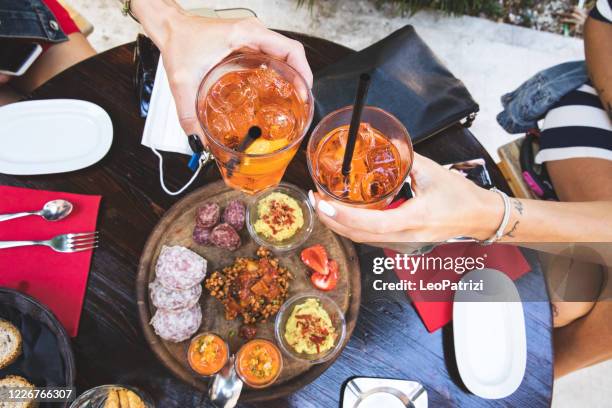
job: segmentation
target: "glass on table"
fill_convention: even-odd
[[[132,401],[139,399],[142,403],[140,406],[144,408],[154,408],[155,405],[151,397],[143,391],[134,387],[125,385],[114,384],[110,385],[103,385],[95,387],[86,391],[78,397],[71,403],[70,408],[94,408],[107,406],[112,406],[117,403],[119,398],[132,399]],[[125,393],[122,397],[117,393]]]
[[[225,181],[231,187],[253,194],[279,183],[289,163],[294,156],[310,125],[313,114],[313,97],[308,85],[298,72],[284,62],[262,54],[239,54],[225,60],[210,71],[200,85],[196,103],[198,118],[204,132],[204,136]],[[243,152],[237,149],[252,126],[261,128],[261,136],[250,144]]]
[[[348,177],[342,174],[342,167],[353,107],[349,106],[331,113],[322,119],[313,132],[310,138],[307,151],[308,167],[318,191],[325,198],[334,200],[353,206],[375,209],[381,209],[387,206],[400,190],[410,171],[413,160],[413,150],[411,141],[407,130],[395,117],[381,109],[370,106],[364,107]]]

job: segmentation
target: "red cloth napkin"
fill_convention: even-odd
[[[518,248],[510,245],[498,244],[487,246],[471,243],[456,243],[442,245],[435,248],[429,253],[419,257],[423,258],[421,265],[427,265],[427,259],[431,259],[429,267],[420,267],[413,270],[410,266],[408,268],[396,267],[395,272],[399,279],[414,282],[416,289],[407,291],[407,295],[412,299],[415,307],[429,332],[433,332],[447,324],[452,318],[452,309],[454,292],[450,289],[438,290],[421,290],[421,283],[439,283],[445,281],[458,282],[463,276],[454,269],[439,268],[440,258],[446,262],[450,259],[457,261],[461,258],[480,259],[485,268],[497,269],[505,273],[514,281],[532,269]],[[385,256],[394,258],[398,253],[391,250],[385,250]],[[472,267],[464,271],[464,273],[476,268]]]
[[[59,253],[47,247],[30,246],[0,250],[0,286],[12,288],[35,298],[50,308],[58,318],[72,338],[77,335],[79,323],[92,255],[92,250],[74,253]],[[0,186],[0,214],[40,210],[47,201],[58,199],[66,199],[74,205],[72,213],[62,221],[50,222],[38,216],[30,216],[8,221],[0,222],[0,240],[37,240],[48,239],[60,234],[95,231],[98,211],[101,197],[66,193],[36,190],[6,186]]]
[[[415,283],[417,289],[407,291],[407,295],[412,299],[415,307],[428,331],[433,332],[442,327],[452,320],[453,293],[450,289],[442,290],[420,290],[420,282],[435,283],[445,281],[458,282],[463,276],[450,269],[428,269],[418,268],[412,273],[411,269],[396,268],[395,272],[399,279]],[[484,267],[500,270],[505,273],[514,281],[532,269],[518,248],[514,246],[499,244],[484,246],[473,243],[457,243],[442,245],[435,248],[422,258],[457,259],[461,257],[475,259],[483,256]],[[397,208],[407,199],[399,198],[387,207],[387,209]],[[387,248],[384,252],[387,257],[395,257],[398,253]]]

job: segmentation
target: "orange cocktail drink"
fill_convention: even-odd
[[[213,154],[225,182],[230,186],[248,193],[255,193],[279,183],[289,163],[294,156],[311,122],[313,113],[313,102],[312,95],[304,79],[292,68],[282,61],[260,54],[241,54],[225,60],[208,73],[200,87],[197,100],[197,112],[208,147]],[[252,126],[261,128],[261,136],[242,151],[239,147]]]
[[[336,200],[348,205],[366,208],[382,209],[390,203],[401,188],[409,173],[413,159],[412,145],[407,130],[395,117],[377,107],[365,106],[363,111],[351,164],[349,176],[342,175],[342,168],[349,131],[352,107],[343,108],[326,116],[313,131],[308,146],[308,167],[318,191],[327,199]]]

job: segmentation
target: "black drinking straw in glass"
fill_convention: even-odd
[[[261,128],[257,126],[253,126],[249,128],[247,135],[244,138],[240,144],[235,150],[238,152],[243,152],[256,140],[261,136],[262,132]],[[239,162],[238,158],[234,157],[228,162],[227,167],[227,177],[232,177],[235,167]]]
[[[348,136],[342,167],[342,173],[346,180],[350,174],[351,168],[351,164],[354,152],[357,137],[360,125],[363,108],[366,100],[370,82],[370,75],[366,73],[362,73],[360,76],[351,119]]]

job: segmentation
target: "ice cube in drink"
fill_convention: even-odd
[[[297,137],[304,125],[306,113],[304,103],[298,96],[294,86],[273,70],[262,64],[259,68],[239,70],[227,73],[220,78],[211,88],[204,104],[204,120],[213,137],[231,148],[235,148],[245,136],[251,126],[259,126],[262,130],[262,138],[274,140],[284,139],[284,145],[277,143],[272,145],[277,149],[281,149]],[[229,122],[229,132],[226,126],[219,126],[228,122],[219,116],[226,117]],[[233,142],[228,146],[227,141]],[[226,133],[233,133],[229,137]],[[266,154],[271,152],[260,153]]]
[[[348,125],[341,126],[333,130],[323,137],[318,146],[313,159],[314,173],[320,183],[334,196],[356,202],[370,202],[385,196],[397,187],[399,180],[400,157],[397,148],[379,131],[366,123],[361,123],[356,141],[355,150],[351,163],[351,170],[348,177],[343,176],[341,172],[348,132]]]
[[[271,104],[262,107],[257,114],[257,122],[259,123],[263,133],[264,138],[272,140],[284,139],[289,140],[294,131],[296,124],[296,119],[292,111],[279,105]]]

